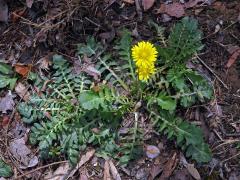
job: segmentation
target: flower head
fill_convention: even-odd
[[[139,80],[145,80],[145,81],[149,79],[151,75],[155,73],[155,64],[154,64],[157,58],[157,51],[153,44],[152,44],[149,42],[141,41],[143,42],[140,42],[132,48],[132,57],[136,65],[138,74]]]

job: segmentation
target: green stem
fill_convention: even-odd
[[[136,111],[134,114],[135,118],[134,126],[134,130],[133,134],[134,132],[133,137],[133,143],[131,143],[131,153],[133,149],[136,141],[137,132],[138,128],[138,114]]]
[[[133,68],[132,60],[130,56],[130,51],[128,57],[128,61],[130,68],[131,75],[134,81],[135,79],[136,81],[136,78]]]
[[[188,96],[192,96],[197,94],[197,92],[194,92],[190,93],[184,93],[180,94],[182,93],[170,96],[171,97],[177,99],[179,99],[181,97]]]
[[[73,91],[67,78],[66,79],[66,75],[62,69],[62,73],[65,81],[70,92],[72,96],[72,97],[76,99],[76,97]]]
[[[177,126],[171,123],[164,118],[152,111],[150,112],[148,109],[149,112],[155,116],[159,117],[157,118],[163,121],[169,126],[175,129],[179,132],[182,132],[182,134],[187,134],[189,136],[193,136],[191,134],[185,131],[184,131]],[[156,122],[152,125],[154,125],[158,122]]]
[[[64,99],[68,101],[68,97],[67,99],[64,94],[61,93],[57,88],[53,88],[54,91]],[[51,88],[52,88],[52,87],[51,86]]]
[[[129,88],[125,82],[124,84],[124,82],[120,77],[119,79],[119,75],[118,77],[115,72],[111,69],[109,67],[100,57],[99,59],[104,66],[111,72],[109,73],[113,73],[112,74],[120,84],[126,91],[129,91]]]

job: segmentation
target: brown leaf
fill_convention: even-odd
[[[151,167],[150,171],[150,175],[149,180],[153,180],[163,171],[162,164],[156,164],[155,166],[155,164]]]
[[[216,102],[215,104],[214,102],[213,108],[214,112],[216,115],[216,116],[220,117],[224,116],[223,115],[222,107]]]
[[[15,69],[16,72],[24,77],[27,77],[32,68],[32,65],[30,64],[28,65],[16,64],[14,65]]]
[[[0,100],[0,112],[5,113],[7,113],[8,110],[13,110],[15,104],[13,100],[13,96],[10,90],[7,95],[6,93],[6,96],[1,99]]]
[[[235,62],[240,54],[240,49],[239,49],[235,51],[230,57],[226,65],[226,68],[230,68]]]
[[[151,145],[147,145],[146,148],[146,153],[147,157],[153,159],[157,157],[160,153],[160,150],[155,146]]]
[[[177,153],[175,152],[171,159],[169,159],[163,168],[163,173],[161,175],[159,179],[161,180],[168,179],[171,175],[175,168],[178,162],[177,155]]]
[[[76,165],[79,167],[80,167],[87,162],[92,158],[95,152],[94,148],[93,150],[89,150],[86,154],[82,156],[80,162]]]
[[[21,114],[15,113],[13,125],[11,129],[10,130],[11,134],[13,134],[13,136],[15,139],[19,139],[23,137],[25,137],[25,139],[27,139],[28,133],[30,129],[27,129],[23,123],[24,122],[20,121],[21,116],[19,115]]]
[[[180,156],[180,163],[183,164],[184,168],[185,166],[186,168],[191,175],[194,179],[199,180],[201,179],[201,177],[198,171],[194,166],[194,164],[189,164],[186,160],[186,159],[182,153]]]
[[[87,170],[84,168],[85,169],[81,169],[80,173],[80,177],[79,180],[88,180],[89,179],[87,174]]]
[[[39,64],[39,68],[43,70],[47,70],[45,71],[49,70],[49,66],[53,65],[51,64],[53,63],[49,60],[52,59],[52,54],[49,54],[45,56],[40,59],[37,64]]]
[[[104,166],[104,180],[111,180],[110,171],[109,162],[110,161],[106,160]]]
[[[194,178],[197,180],[200,180],[201,178],[201,177],[198,171],[194,166],[194,164],[187,164],[186,167],[188,171],[192,176]]]
[[[70,167],[68,163],[65,163],[61,165],[52,173],[51,171],[51,173],[46,175],[44,178],[44,179],[59,180],[63,180],[68,171],[69,171]]]
[[[89,150],[86,154],[82,156],[80,161],[76,166],[71,172],[72,173],[69,173],[68,177],[65,179],[69,179],[68,178],[73,176],[79,168],[91,159],[95,153],[95,150],[93,149],[91,150]]]
[[[31,150],[25,145],[24,137],[20,139],[16,139],[11,142],[10,141],[9,149],[13,156],[22,163],[21,167],[20,168],[24,169],[36,166],[38,163],[38,158],[32,154]]]
[[[3,116],[1,124],[2,128],[3,127],[7,126],[10,120],[10,117],[7,115],[3,115]]]
[[[131,4],[134,4],[135,3],[134,0],[123,0],[123,2]]]
[[[186,7],[184,8],[191,8],[195,6],[199,3],[202,2],[202,3],[206,1],[207,0],[188,0],[190,1],[186,2],[184,6]]]
[[[108,43],[111,43],[109,42],[113,41],[114,37],[115,39],[116,33],[114,27],[112,30],[108,32],[104,32],[100,34],[99,35],[100,38]]]
[[[82,70],[85,72],[89,75],[91,76],[96,80],[98,80],[101,75],[101,74],[97,69],[96,70],[94,66],[90,65],[86,67]]]
[[[221,12],[225,12],[227,8],[226,7],[225,3],[223,2],[217,1],[213,4],[213,8]]]
[[[150,9],[153,5],[155,1],[156,0],[142,0],[142,4],[144,11],[146,11]]]
[[[111,159],[109,162],[111,172],[114,180],[121,180],[120,174],[118,172],[115,166],[112,161]]]
[[[236,45],[228,44],[230,45],[226,45],[226,48],[229,53],[232,54],[239,49],[240,49],[240,47]]]
[[[16,23],[21,17],[25,15],[26,9],[26,8],[22,9],[19,9],[13,12],[12,12],[11,16],[10,16],[13,23]]]
[[[172,174],[171,179],[176,180],[174,179],[179,180],[192,180],[193,179],[190,174],[186,168],[180,168],[175,170],[173,176]]]
[[[174,3],[170,4],[162,4],[159,9],[157,9],[155,13],[157,14],[161,13],[165,13],[169,15],[170,16],[179,18],[183,16],[184,16],[185,12],[184,10],[184,6],[182,4],[178,3]]]
[[[34,0],[26,0],[26,4],[28,8],[31,8],[33,4]]]
[[[15,89],[16,93],[25,101],[29,101],[28,100],[30,96],[30,92],[29,94],[28,89],[23,83],[19,82],[16,86]]]
[[[0,22],[7,22],[8,20],[8,6],[4,0],[0,0]]]
[[[93,65],[91,61],[91,58],[88,58],[85,54],[83,58],[84,63],[82,63],[78,60],[75,60],[73,64],[73,67],[74,73],[79,74],[82,72],[84,72],[93,77],[96,81],[100,79],[101,74]]]

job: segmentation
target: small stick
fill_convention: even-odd
[[[99,27],[101,26],[87,17],[85,17],[85,19],[94,25],[98,27]]]
[[[217,79],[219,81],[220,81],[223,86],[228,90],[230,89],[228,87],[221,79],[208,65],[197,55],[196,54],[197,59],[212,73]]]
[[[139,0],[135,0],[136,10],[139,17],[140,23],[142,20],[142,12],[139,2]]]
[[[28,172],[15,178],[16,180],[26,176],[35,172],[42,169],[55,165],[64,163],[68,163],[68,161],[58,161],[60,162],[55,162],[50,164],[39,167]]]
[[[224,142],[212,148],[212,152],[213,151],[219,148],[220,147],[230,144],[236,143],[240,141],[240,140],[237,140],[233,139],[235,140],[230,139],[226,139],[228,140],[224,140]]]
[[[239,156],[240,154],[240,152],[234,155],[229,158],[222,161],[220,162],[223,163],[224,163],[234,158]]]

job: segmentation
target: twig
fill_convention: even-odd
[[[240,140],[235,140],[227,139],[229,140],[224,140],[226,141],[220,144],[215,147],[212,148],[212,152],[213,151],[219,148],[220,147],[224,146],[225,145],[234,143],[239,142],[240,142]]]
[[[227,133],[223,127],[221,124],[220,129],[224,135],[224,136],[229,137],[240,137],[240,133]]]
[[[22,95],[24,96],[22,97],[21,98],[15,106],[15,107],[12,112],[8,122],[6,128],[4,136],[4,140],[6,148],[7,153],[10,158],[10,159],[20,173],[23,174],[22,170],[21,170],[12,158],[12,154],[10,152],[8,148],[8,138],[7,134],[8,136],[9,127],[12,121],[17,110],[17,108],[18,104],[22,101],[23,97],[25,97],[26,93],[27,93],[29,88],[30,88],[30,84],[27,88],[26,92]]]
[[[20,180],[19,179],[33,173],[37,171],[51,166],[64,163],[68,163],[68,161],[58,161],[60,162],[55,162],[50,164],[39,167],[26,173],[15,178],[16,180]]]
[[[240,156],[240,152],[236,154],[229,158],[222,161],[221,162],[221,163],[225,163],[225,162],[230,160],[238,156]]]
[[[95,150],[93,149],[91,150],[90,150],[84,155],[83,155],[81,159],[77,165],[73,170],[68,173],[70,174],[68,174],[63,178],[66,180],[73,176],[79,169],[79,168],[91,159],[95,153]]]
[[[98,27],[100,27],[102,26],[98,24],[87,17],[85,17],[85,19],[94,25]]]
[[[142,19],[142,10],[139,3],[139,0],[135,0],[136,10],[139,17],[139,20],[141,23]]]
[[[216,77],[219,82],[221,82],[222,85],[228,90],[230,89],[228,87],[221,79],[208,65],[197,55],[196,56],[197,58],[209,71]]]
[[[215,31],[202,38],[202,40],[209,38],[209,37],[214,35],[218,33],[218,30],[216,33]],[[236,21],[234,22],[226,27],[227,28],[225,28],[220,31],[225,31],[226,30],[238,22],[239,21]]]

